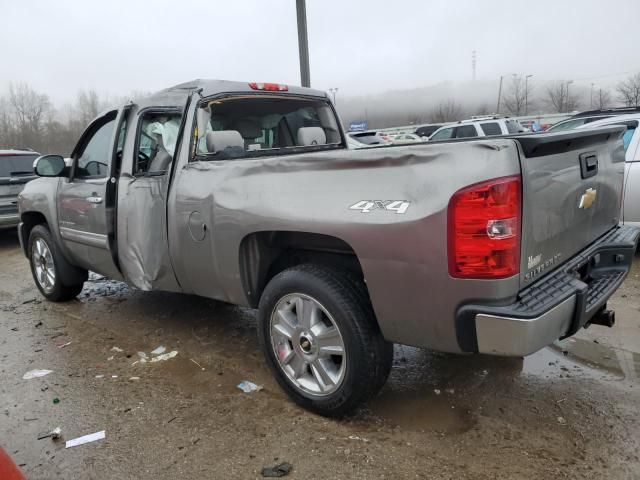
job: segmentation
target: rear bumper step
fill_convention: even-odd
[[[566,338],[591,323],[612,326],[615,319],[613,312],[606,310],[606,302],[624,280],[631,266],[640,234],[640,228],[628,226],[619,226],[609,232],[567,262],[558,269],[522,290],[514,303],[504,306],[466,305],[460,308],[456,320],[456,327],[459,344],[464,351],[509,356],[524,356],[543,348],[559,338]]]

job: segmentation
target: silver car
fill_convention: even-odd
[[[30,150],[0,150],[0,227],[13,227],[17,226],[19,222],[18,205],[18,196],[27,182],[36,178],[33,168],[34,161],[40,154]]]
[[[623,144],[625,151],[625,170],[623,196],[622,212],[621,216],[624,223],[633,225],[640,226],[640,133],[638,126],[640,123],[640,113],[605,118],[579,127],[580,129],[599,128],[612,125],[622,125],[626,126],[626,131],[623,136]]]

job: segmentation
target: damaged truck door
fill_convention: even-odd
[[[118,158],[117,146],[123,139],[122,128],[117,128],[123,120],[123,110],[105,113],[92,122],[84,133],[71,155],[73,162],[69,178],[60,180],[57,199],[58,205],[59,230],[63,245],[71,260],[79,266],[90,269],[112,278],[122,278],[116,264],[113,223],[113,209],[116,199],[116,170]]]

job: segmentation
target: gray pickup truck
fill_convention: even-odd
[[[184,292],[258,309],[258,335],[265,358],[282,388],[300,405],[325,415],[343,415],[378,392],[385,382],[392,364],[393,342],[450,352],[524,356],[591,324],[613,325],[614,316],[605,303],[627,275],[640,233],[637,228],[619,225],[624,159],[621,127],[537,135],[528,134],[406,146],[387,146],[362,150],[347,149],[345,133],[325,92],[277,84],[194,80],[102,114],[90,124],[73,151],[71,167],[59,156],[42,156],[35,165],[39,179],[29,182],[20,196],[20,239],[37,287],[48,300],[65,301],[80,293],[89,269],[141,289]]]

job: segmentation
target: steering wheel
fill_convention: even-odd
[[[140,150],[138,152],[138,159],[144,161],[144,162],[148,162],[150,158],[147,154]]]

